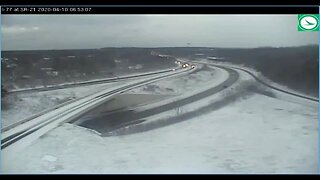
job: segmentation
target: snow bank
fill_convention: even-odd
[[[247,67],[243,65],[237,65],[227,62],[215,62],[213,63],[212,61],[204,59],[200,59],[202,63],[211,64],[221,65],[232,68],[239,68],[244,69],[250,72],[260,79],[261,81],[265,82],[265,83],[277,88],[280,89],[299,95],[306,97],[319,99],[317,98],[319,97],[313,97],[291,89],[286,86],[282,85],[272,81],[259,72],[254,69]],[[287,93],[275,90],[276,89],[267,88],[273,93],[277,96],[276,97],[287,101],[301,104],[314,106],[318,104],[318,102],[311,101],[307,99],[296,97],[298,96],[291,95]]]
[[[255,95],[218,110],[180,123],[147,132],[124,136],[107,137],[103,138],[90,131],[71,124],[66,124],[52,131],[18,154],[4,153],[2,157],[2,163],[3,173],[314,173],[318,173],[317,150],[318,146],[317,142],[317,109],[287,102],[261,95]]]
[[[184,75],[183,77],[179,76],[174,77],[167,79],[164,81],[160,81],[150,84],[144,87],[136,88],[126,92],[126,93],[145,94],[162,94],[175,95],[179,95],[177,98],[181,99],[200,92],[205,90],[211,87],[213,87],[221,83],[229,77],[229,74],[225,70],[218,68],[214,67],[209,69],[196,72],[192,74]],[[170,100],[177,100],[174,98]]]
[[[118,87],[127,85],[142,81],[147,78],[151,78],[163,76],[163,75],[187,71],[189,70],[182,69],[184,70],[179,70],[168,72],[164,74],[158,74],[147,76],[149,77],[131,79],[130,81],[110,83],[104,84],[91,85],[83,87],[70,88],[54,90],[50,91],[40,92],[21,94],[16,94],[8,95],[4,101],[2,108],[2,128],[6,127],[14,123],[21,121],[34,115],[55,107],[60,104],[66,102],[81,98],[99,92],[103,93],[103,92],[116,89]]]
[[[2,111],[1,110],[2,116],[2,128],[9,126],[9,125],[31,116],[34,114],[37,114],[44,110],[52,108],[57,105],[74,99],[78,99],[85,96],[95,93],[99,91],[124,84],[124,82],[116,82],[114,83],[92,85],[81,87],[68,88],[49,91],[28,93],[22,94],[13,94],[9,95],[3,100]]]
[[[274,173],[318,173],[318,106],[307,106],[253,93],[244,98],[240,98],[235,101],[213,111],[206,112],[184,121],[150,131],[122,136],[101,137],[96,132],[70,124],[65,124],[49,132],[19,153],[2,152],[2,173],[158,173]],[[225,90],[201,101],[185,106],[185,111],[193,111],[200,107],[212,104],[223,99],[243,86],[243,83],[257,83],[247,74],[238,70],[240,74],[239,81]],[[158,120],[167,116],[177,115],[175,111],[167,111],[166,113],[151,117],[147,120]]]

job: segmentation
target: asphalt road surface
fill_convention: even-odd
[[[103,135],[101,136],[106,136],[111,132],[117,129],[127,126],[131,124],[137,124],[145,121],[144,118],[170,110],[174,109],[199,100],[207,97],[221,91],[227,87],[228,87],[234,83],[238,80],[239,76],[238,72],[234,70],[220,66],[216,66],[225,70],[229,73],[229,77],[222,83],[214,87],[180,100],[160,106],[148,109],[144,111],[137,112],[130,110],[124,110],[111,113],[103,111],[104,104],[91,111],[72,123],[84,127],[89,128],[97,131]],[[196,71],[204,70],[208,70],[209,68],[207,65],[202,68]]]

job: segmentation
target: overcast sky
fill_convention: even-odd
[[[298,32],[297,27],[297,15],[2,15],[1,19],[2,27],[2,50],[25,50],[48,49],[85,49],[107,47],[176,47],[189,46],[206,47],[239,47],[244,48],[251,47],[274,46],[272,47],[295,46],[313,44],[318,44],[318,32]]]

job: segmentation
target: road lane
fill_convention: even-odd
[[[172,69],[167,69],[169,70],[165,70],[156,72],[152,72],[140,74],[126,76],[113,78],[107,79],[96,80],[84,82],[81,82],[69,84],[56,85],[52,86],[35,88],[29,89],[13,90],[8,92],[8,94],[28,93],[33,92],[38,92],[49,91],[53,90],[69,88],[74,87],[85,86],[97,84],[109,83],[132,79],[141,77],[145,77],[160,74],[167,73],[172,71]]]
[[[227,68],[219,66],[215,66],[218,68],[221,68],[229,73],[229,77],[224,82],[219,85],[196,94],[190,96],[186,98],[182,99],[163,105],[145,110],[143,111],[137,112],[130,110],[125,110],[112,113],[104,112],[97,112],[93,111],[87,114],[76,121],[74,123],[80,126],[88,128],[95,130],[103,135],[105,135],[115,130],[126,126],[130,124],[135,124],[140,123],[144,121],[143,119],[147,117],[180,107],[185,105],[202,99],[219,92],[230,86],[238,80],[239,76],[238,72],[232,69]],[[201,70],[207,70],[210,68],[206,66]]]
[[[282,89],[271,85],[265,82],[260,79],[255,75],[251,72],[245,69],[239,67],[220,65],[218,65],[218,66],[223,67],[235,69],[242,71],[248,74],[253,77],[256,81],[272,89],[288,94],[301,98],[316,102],[319,102],[319,99],[314,97],[310,97],[303,95],[292,92],[285,90]],[[209,63],[193,61],[194,62],[202,64],[212,65],[217,66],[216,64],[214,63]]]
[[[29,144],[50,130],[62,124],[63,123],[68,122],[84,114],[94,108],[105,102],[109,99],[114,95],[123,91],[140,86],[166,78],[173,76],[181,75],[185,73],[189,73],[194,71],[194,69],[188,69],[184,70],[181,70],[177,72],[141,80],[122,87],[116,89],[112,91],[100,92],[81,99],[77,101],[49,112],[41,115],[35,119],[31,119],[21,124],[17,124],[11,127],[4,132],[2,128],[1,147],[3,149],[15,143],[18,143],[18,147],[25,147],[25,144]]]

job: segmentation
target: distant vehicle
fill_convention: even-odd
[[[186,68],[190,66],[188,65],[190,64],[186,63],[181,66],[184,68]]]
[[[24,75],[20,77],[22,78],[20,79],[30,79],[30,76],[26,75]]]

